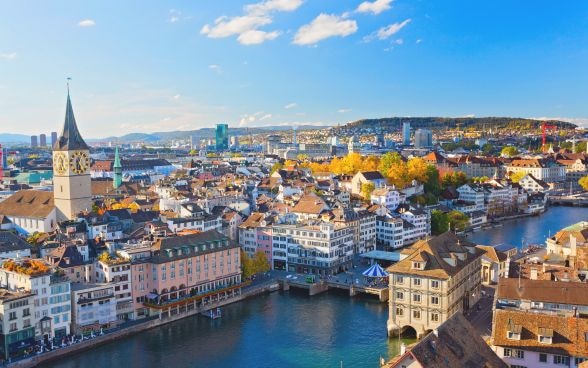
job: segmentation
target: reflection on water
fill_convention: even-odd
[[[544,244],[548,236],[553,235],[561,229],[575,223],[583,220],[588,222],[588,209],[576,207],[550,207],[545,213],[539,216],[507,221],[500,227],[474,233],[470,233],[468,237],[478,244],[491,245],[507,244],[519,247],[524,243],[525,245],[534,244]]]
[[[288,292],[277,292],[224,307],[222,319],[212,320],[198,316],[180,321],[93,349],[48,366],[56,368],[70,368],[84,366],[117,367],[158,367],[167,366],[176,368],[187,367],[340,367],[341,362],[347,367],[377,367],[380,357],[387,359],[399,351],[399,339],[388,339],[386,334],[387,304],[368,297],[350,297],[344,292],[330,292],[308,298],[305,292],[292,290]]]

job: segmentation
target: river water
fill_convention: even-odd
[[[175,368],[192,367],[250,367],[254,368],[275,367],[333,367],[377,368],[380,357],[387,359],[396,354],[399,344],[398,339],[388,339],[386,334],[387,304],[368,297],[349,297],[346,293],[334,291],[308,298],[306,292],[292,290],[288,292],[277,292],[230,305],[223,308],[223,317],[213,321],[201,316],[194,316],[71,356],[45,366],[56,368],[99,367],[107,368],[122,367],[171,367]],[[501,227],[470,234],[469,238],[481,244],[511,244],[519,246],[525,237],[525,244],[543,243],[547,235],[576,222],[588,219],[588,209],[582,208],[554,207],[541,216],[509,221]]]

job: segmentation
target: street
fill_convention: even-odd
[[[466,312],[465,316],[478,332],[484,339],[488,338],[491,334],[492,316],[492,309],[494,298],[495,286],[486,286],[482,286],[483,293],[478,303],[471,308],[470,311]]]

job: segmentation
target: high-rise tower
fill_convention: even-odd
[[[120,160],[118,147],[116,147],[115,150],[115,158],[113,166],[114,177],[113,178],[113,186],[116,190],[122,183],[122,166]]]
[[[90,163],[89,152],[89,148],[80,134],[76,123],[69,93],[69,85],[68,88],[65,119],[63,130],[53,147],[53,164],[54,174],[53,178],[54,188],[54,202],[57,209],[57,213],[58,221],[77,218],[78,213],[85,210],[91,210],[91,182],[89,170]]]

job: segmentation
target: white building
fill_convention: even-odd
[[[116,312],[118,320],[122,321],[132,319],[134,310],[133,305],[131,281],[131,264],[129,259],[112,257],[107,261],[97,261],[96,266],[97,282],[102,283],[106,283],[113,285],[116,302]]]
[[[77,334],[90,330],[97,331],[102,327],[109,327],[117,322],[117,303],[113,284],[87,284],[72,284],[72,331]]]
[[[68,335],[70,331],[71,314],[70,295],[70,281],[51,273],[48,265],[40,259],[11,261],[4,262],[3,267],[0,271],[0,284],[12,291],[22,290],[31,292],[34,296],[34,318],[35,334],[37,339],[46,339]]]
[[[306,225],[302,224],[294,225],[273,225],[273,259],[285,259],[288,272],[292,272],[325,275],[331,275],[348,270],[351,266],[353,254],[353,232],[351,228],[342,224],[322,223]]]
[[[404,201],[405,197],[398,191],[392,189],[388,187],[375,189],[371,194],[371,204],[377,204],[382,205],[389,209],[389,210],[393,211]]]

